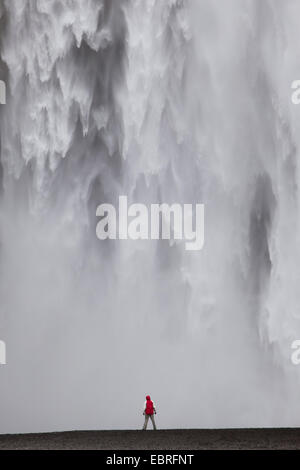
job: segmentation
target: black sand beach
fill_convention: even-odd
[[[198,450],[255,449],[259,450],[272,449],[300,449],[300,428],[283,428],[273,429],[233,429],[211,430],[184,429],[180,430],[136,431],[75,431],[55,433],[4,435],[0,436],[0,450],[32,450],[69,450],[74,449],[87,450]]]

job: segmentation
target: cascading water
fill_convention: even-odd
[[[0,108],[2,181],[0,230],[0,335],[7,343],[7,365],[1,369],[0,406],[1,415],[0,432],[15,432],[89,428],[135,428],[140,425],[140,415],[145,393],[153,394],[159,408],[159,427],[287,426],[300,424],[299,369],[290,362],[292,340],[300,338],[299,305],[300,259],[298,137],[300,110],[290,102],[290,84],[300,74],[299,31],[299,2],[292,0],[277,2],[254,0],[181,0],[4,0],[1,6],[1,73],[7,84],[7,104]],[[205,245],[201,252],[186,252],[181,245],[162,241],[96,240],[96,207],[105,201],[116,205],[120,194],[126,194],[131,202],[205,203]]]

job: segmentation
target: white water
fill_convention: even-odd
[[[299,183],[300,108],[290,103],[291,83],[300,75],[300,9],[298,0],[226,0],[130,0],[126,1],[74,0],[5,0],[2,7],[1,57],[8,88],[7,104],[1,108],[1,154],[2,168],[0,282],[0,336],[7,344],[7,366],[1,368],[0,407],[1,417],[0,432],[15,432],[89,428],[139,428],[144,394],[151,393],[159,408],[158,423],[160,427],[284,426],[300,424],[299,369],[290,362],[292,340],[300,338],[299,297],[300,270]],[[206,209],[205,248],[200,252],[187,253],[180,244],[170,247],[167,242],[98,241],[95,234],[97,204],[104,202],[116,203],[121,193],[136,202],[204,202]]]

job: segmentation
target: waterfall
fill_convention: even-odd
[[[0,408],[2,433],[78,429],[127,429],[139,427],[145,393],[150,393],[158,406],[158,426],[167,428],[194,427],[299,426],[300,416],[298,393],[300,370],[291,363],[291,342],[300,337],[299,308],[300,257],[298,136],[299,108],[291,103],[291,82],[299,77],[299,3],[295,0],[280,2],[253,0],[164,0],[2,0],[0,11],[0,78],[6,82],[6,104],[0,106],[1,163],[0,226],[0,338],[6,341],[7,366],[1,367]],[[103,202],[117,205],[119,195],[127,195],[129,202],[205,204],[205,244],[201,252],[186,252],[182,245],[164,240],[98,240],[96,236],[96,207]]]

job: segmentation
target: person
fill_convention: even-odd
[[[149,419],[150,418],[151,420],[153,425],[153,429],[155,430],[157,429],[156,426],[154,416],[155,413],[156,415],[156,408],[154,404],[149,395],[147,395],[146,398],[146,400],[144,404],[144,410],[143,415],[145,416],[145,420],[143,428],[144,431],[145,429],[146,431]]]

